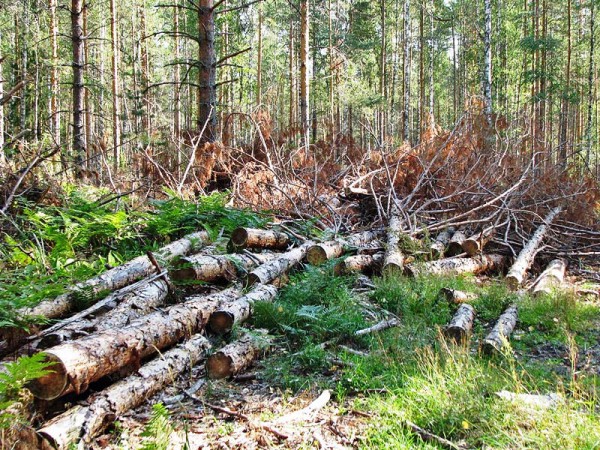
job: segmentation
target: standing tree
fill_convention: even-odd
[[[77,177],[81,177],[81,171],[83,163],[83,156],[85,151],[84,130],[84,81],[83,74],[84,70],[83,31],[83,0],[72,0],[71,7],[71,27],[72,51],[73,59],[72,63],[73,75],[72,91],[73,113],[73,152],[77,169]]]
[[[215,134],[217,122],[216,113],[216,60],[214,44],[215,40],[214,5],[213,0],[199,0],[198,5],[198,78],[198,127],[199,131],[204,130],[201,138],[201,142],[213,142],[216,138]]]
[[[308,147],[309,143],[309,126],[310,122],[309,105],[310,98],[309,75],[309,59],[310,17],[310,9],[309,0],[301,0],[301,20],[300,65],[300,108],[302,133],[305,145]]]
[[[484,59],[483,82],[484,108],[484,112],[488,126],[492,126],[492,67],[491,44],[491,37],[492,15],[491,0],[484,0]]]

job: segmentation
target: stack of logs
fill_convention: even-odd
[[[70,393],[83,394],[92,383],[111,375],[126,372],[131,374],[88,398],[83,406],[75,406],[42,426],[36,434],[38,448],[48,445],[58,448],[66,448],[78,441],[88,444],[113,420],[161,390],[177,376],[204,359],[207,378],[229,378],[241,372],[268,347],[269,337],[260,333],[242,333],[240,338],[206,357],[211,345],[205,334],[226,335],[249,318],[255,303],[273,301],[289,270],[304,260],[313,265],[352,254],[336,264],[333,270],[340,275],[356,271],[387,275],[397,273],[413,276],[431,274],[453,275],[498,272],[507,266],[508,258],[501,254],[483,254],[484,246],[494,237],[494,227],[489,227],[471,237],[461,230],[447,229],[439,234],[424,253],[421,242],[405,230],[402,215],[396,210],[392,214],[387,230],[362,232],[319,243],[300,240],[281,232],[239,228],[233,232],[228,248],[233,254],[216,255],[206,231],[191,234],[154,253],[149,253],[76,286],[63,295],[21,312],[57,320],[70,315],[30,338],[14,355],[44,351],[48,361],[53,363],[52,372],[30,384],[28,389],[39,399],[52,400]],[[506,278],[507,283],[513,290],[521,286],[552,220],[561,211],[557,208],[551,211],[512,264]],[[468,303],[470,294],[448,290],[445,295],[460,307],[445,333],[461,343],[467,341],[476,312]],[[516,322],[516,306],[511,305],[500,318],[484,345],[486,351],[502,348]],[[194,295],[175,303],[172,281],[211,282],[229,283],[229,287],[204,295]],[[556,260],[551,263],[531,289],[535,295],[547,292],[563,280],[566,267],[564,261]],[[108,290],[113,292],[84,311],[75,312],[81,293],[90,296]],[[415,256],[426,261],[415,263]]]

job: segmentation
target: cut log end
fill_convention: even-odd
[[[209,327],[213,333],[220,335],[228,333],[232,330],[235,320],[234,315],[227,311],[217,311],[211,315],[209,322]]]
[[[231,239],[231,243],[232,243],[234,247],[243,248],[245,248],[247,244],[248,238],[248,231],[244,228],[237,228],[232,232]]]
[[[51,354],[46,354],[45,358],[45,362],[55,363],[48,368],[51,372],[28,383],[26,387],[28,388],[35,397],[44,400],[52,400],[61,396],[67,387],[68,381],[67,371],[61,360],[57,357]]]
[[[480,251],[480,246],[478,241],[471,239],[466,239],[462,244],[462,249],[470,256],[474,256],[481,252]]]
[[[508,274],[505,279],[506,284],[509,289],[513,291],[516,291],[519,287],[521,285],[522,281],[519,277],[513,274]]]
[[[258,275],[254,273],[250,272],[247,276],[245,280],[245,286],[247,287],[251,287],[257,284],[263,283],[262,282],[262,281]]]
[[[382,270],[382,275],[385,277],[389,277],[400,276],[404,274],[405,268],[404,266],[400,264],[390,262],[385,265]],[[407,268],[406,268],[406,269],[411,270]]]
[[[307,252],[306,259],[309,264],[316,266],[323,264],[327,261],[327,254],[324,248],[318,245],[309,248]]]
[[[182,265],[176,269],[170,272],[170,277],[174,280],[178,281],[193,280],[196,278],[196,273],[192,267],[186,267]]]
[[[215,353],[207,359],[206,367],[207,375],[209,379],[223,379],[231,377],[233,375],[232,362],[232,358],[228,356],[221,353]]]

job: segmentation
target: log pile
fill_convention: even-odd
[[[80,440],[86,446],[114,419],[163,389],[175,377],[201,361],[205,361],[206,376],[211,379],[230,378],[242,372],[268,349],[271,340],[262,333],[238,331],[251,316],[256,302],[272,302],[278,294],[278,287],[289,271],[306,263],[318,266],[331,259],[340,258],[334,267],[335,275],[362,273],[390,276],[456,276],[464,274],[499,274],[506,267],[509,252],[495,247],[493,252],[484,253],[486,243],[491,247],[497,230],[489,224],[476,233],[445,226],[438,227],[433,241],[427,241],[428,232],[423,233],[412,228],[400,209],[392,208],[386,233],[368,230],[319,243],[278,232],[243,228],[235,230],[228,245],[229,254],[216,254],[215,249],[198,252],[210,243],[206,232],[195,233],[172,243],[154,254],[141,256],[100,276],[79,284],[57,299],[46,301],[25,312],[53,318],[68,316],[34,336],[19,354],[44,349],[47,360],[54,363],[51,373],[30,383],[28,388],[37,398],[50,400],[72,393],[81,394],[98,381],[119,380],[43,425],[38,431],[46,443],[57,448],[67,448]],[[444,336],[461,344],[468,344],[476,317],[477,294],[446,288],[439,293],[457,312],[444,330]],[[560,208],[554,208],[523,247],[505,279],[511,288],[522,286],[539,247]],[[504,347],[517,322],[517,305],[512,305],[502,314],[481,346],[483,352],[492,353]],[[552,261],[530,289],[533,296],[549,292],[564,281],[566,261],[558,259]],[[209,293],[178,296],[172,282],[229,283]],[[115,291],[78,313],[77,298],[81,292],[96,294],[104,290]],[[204,358],[212,343],[200,334],[224,337],[231,342]],[[356,334],[398,325],[395,319],[377,324]],[[410,247],[424,250],[410,254]]]

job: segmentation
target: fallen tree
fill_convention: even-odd
[[[531,287],[532,295],[536,297],[543,295],[549,295],[553,289],[561,285],[564,281],[567,265],[566,261],[562,259],[555,259],[549,263],[547,267],[541,275],[536,283]]]
[[[76,309],[82,298],[91,298],[104,291],[110,291],[121,288],[156,271],[156,268],[147,255],[142,255],[120,266],[113,268],[98,276],[78,284],[67,292],[51,300],[46,300],[31,308],[24,308],[19,311],[21,316],[41,316],[48,319],[64,317]],[[208,233],[203,231],[188,235],[166,246],[154,253],[157,260],[163,264],[167,263],[178,257],[200,249],[210,241]]]
[[[340,238],[330,241],[313,245],[307,250],[306,260],[313,265],[320,265],[327,261],[327,260],[337,258],[343,255],[345,252],[356,248],[367,247],[380,236],[380,232],[370,231],[363,232],[351,235],[346,238]]]
[[[224,303],[237,298],[240,294],[239,288],[234,287],[218,293],[205,296],[191,297],[184,303],[144,316],[128,326],[118,329],[110,329],[94,335],[54,347],[45,352],[46,360],[55,364],[51,367],[53,372],[30,383],[28,387],[35,397],[50,400],[71,392],[80,393],[85,391],[91,383],[113,372],[139,364],[142,359],[152,355],[161,349],[167,348],[175,344],[187,336],[198,332],[204,328],[211,314]]]
[[[487,255],[481,255],[470,258],[449,258],[423,263],[414,263],[406,265],[406,272],[408,276],[429,275],[454,275],[470,273],[477,274],[487,272],[498,271],[505,265],[506,257],[502,255],[493,254]]]
[[[487,335],[482,344],[482,351],[486,354],[491,354],[496,351],[500,351],[506,344],[516,325],[518,317],[518,311],[517,306],[513,304],[506,309],[498,319],[491,332]]]
[[[477,255],[482,252],[485,246],[493,237],[495,233],[495,226],[491,226],[484,229],[479,233],[477,233],[465,239],[462,243],[462,248],[467,255],[472,256]]]
[[[562,211],[562,207],[555,208],[545,217],[543,225],[538,228],[529,241],[523,248],[506,276],[506,281],[510,289],[515,290],[522,284],[526,273],[533,263],[537,250],[546,234],[549,226],[556,216]]]
[[[469,338],[473,327],[473,323],[476,315],[475,309],[470,305],[465,303],[466,304],[461,304],[448,325],[444,329],[444,334],[447,338],[451,339],[460,344],[465,344]]]
[[[446,252],[446,256],[455,256],[464,252],[462,246],[463,242],[468,238],[463,231],[456,231],[453,235],[448,244]]]
[[[279,254],[271,253],[241,253],[234,255],[205,255],[201,254],[180,258],[176,267],[171,270],[170,274],[173,279],[181,281],[186,280],[192,280],[210,282],[221,280],[232,281],[240,276],[244,276],[250,270],[275,258]]]
[[[449,288],[441,288],[439,295],[443,297],[450,303],[454,304],[458,304],[467,303],[477,298],[477,294],[471,293]]]
[[[209,329],[214,333],[220,335],[230,332],[235,325],[243,322],[251,316],[254,303],[258,301],[263,302],[272,302],[277,295],[278,289],[272,285],[262,285],[258,284],[250,292],[234,301],[225,305],[221,308],[211,314],[208,323]]]
[[[247,333],[236,341],[227,345],[217,352],[209,356],[206,363],[206,374],[209,379],[219,379],[228,378],[240,373],[252,364],[253,361],[269,348],[270,344],[270,340],[266,333],[252,334]]]
[[[386,275],[401,274],[404,267],[405,257],[400,247],[400,237],[402,233],[403,221],[400,215],[400,211],[395,207],[390,217],[387,235],[386,248],[382,269],[382,274]]]
[[[83,445],[90,445],[93,439],[122,414],[136,407],[171,383],[181,374],[187,371],[203,358],[206,352],[211,346],[207,339],[199,335],[195,335],[186,342],[175,348],[157,357],[152,361],[142,366],[138,371],[101,392],[92,396],[84,405],[75,406],[44,425],[37,433],[45,439],[56,449],[66,449],[80,441]]]
[[[447,246],[455,233],[455,229],[451,227],[437,235],[434,241],[430,247],[431,259],[439,259],[443,257]]]
[[[286,250],[291,243],[290,239],[286,234],[271,230],[265,230],[249,228],[237,228],[232,233],[230,241],[230,246],[233,251],[237,251],[249,248],[279,250]]]
[[[371,273],[380,270],[384,259],[384,253],[377,253],[373,255],[365,254],[351,256],[342,261],[338,262],[334,267],[334,274],[338,276],[355,272],[366,272]]]
[[[254,269],[247,275],[246,282],[246,286],[252,286],[256,284],[268,284],[285,273],[291,268],[302,261],[306,255],[307,250],[315,243],[309,241],[298,247],[278,256],[277,258],[266,263]]]

